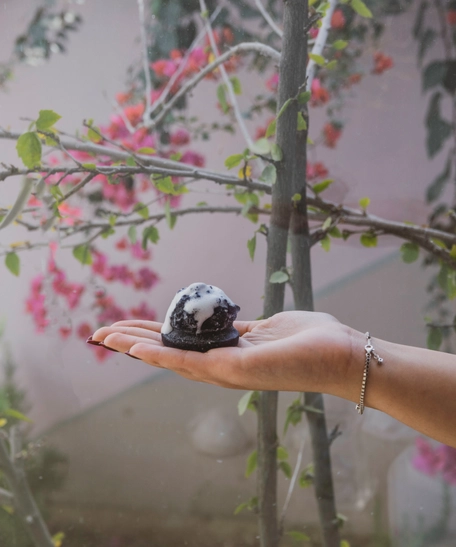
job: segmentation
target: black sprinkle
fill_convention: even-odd
[[[206,293],[210,294],[211,291],[209,290],[207,290]]]

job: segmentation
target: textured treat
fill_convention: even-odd
[[[169,307],[161,330],[162,340],[165,346],[194,351],[205,352],[213,348],[232,346],[236,346],[239,339],[239,332],[232,326],[240,308],[229,299],[222,290],[217,287],[200,283],[194,283],[177,292]]]

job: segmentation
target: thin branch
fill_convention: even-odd
[[[329,0],[329,5],[322,20],[322,24],[320,28],[311,53],[317,55],[321,55],[326,44],[328,33],[331,27],[331,19],[338,1],[339,0]],[[307,76],[307,89],[310,90],[315,75],[316,67],[316,63],[311,59],[309,59],[306,72]]]
[[[300,445],[294,470],[289,485],[287,494],[282,510],[279,521],[279,534],[283,535],[284,524],[284,520],[286,515],[291,498],[292,494],[294,490],[299,473],[302,461],[303,453],[305,446],[305,441],[307,432],[306,428],[302,428],[302,433]]]
[[[234,90],[233,85],[222,62],[219,67],[219,68],[223,81],[227,89],[230,100],[235,116],[237,122],[245,141],[250,150],[253,150],[254,146],[253,140],[252,140],[248,131],[241,112],[239,106]],[[221,57],[215,39],[213,29],[207,16],[203,15],[208,38],[214,55],[217,58]],[[202,13],[203,14],[207,13],[207,8],[205,0],[199,0]],[[261,165],[264,163],[259,159]]]
[[[143,118],[146,120],[150,118],[151,100],[152,88],[149,64],[147,41],[146,25],[145,18],[144,0],[137,0],[138,6],[142,52],[142,56],[145,84],[145,98],[146,106]]]
[[[69,191],[60,199],[58,200],[57,204],[59,205],[65,201],[70,197],[75,194],[92,180],[97,174],[98,173],[89,173],[83,180],[76,185]]]
[[[215,60],[209,64],[191,79],[178,91],[153,120],[146,120],[145,127],[156,127],[173,108],[180,99],[191,91],[209,74],[233,56],[242,53],[256,53],[268,57],[277,62],[280,62],[280,53],[271,47],[264,44],[253,42],[247,42],[236,45],[221,55]]]
[[[269,14],[266,9],[263,5],[261,1],[262,0],[255,0],[255,3],[258,9],[263,17],[269,25],[274,32],[281,38],[282,38],[283,34],[282,30],[281,30]]]

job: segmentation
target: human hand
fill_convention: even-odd
[[[136,320],[118,322],[109,327],[100,328],[92,335],[92,342],[101,342],[107,347],[140,359],[151,365],[174,371],[188,379],[205,382],[229,388],[255,390],[313,391],[332,392],[332,386],[338,384],[346,369],[350,356],[350,329],[328,314],[296,311],[279,313],[268,319],[257,321],[238,321],[233,324],[240,334],[239,346],[213,349],[205,353],[181,350],[163,346],[160,333],[161,323]]]

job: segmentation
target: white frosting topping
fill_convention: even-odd
[[[188,314],[193,314],[194,318],[197,323],[197,334],[201,333],[201,328],[204,322],[214,314],[214,311],[218,306],[227,307],[227,305],[236,306],[220,288],[202,283],[194,283],[185,288],[179,290],[174,297],[169,307],[160,333],[169,334],[173,329],[171,325],[171,316],[177,304],[184,295],[190,297],[185,304],[184,309]]]

